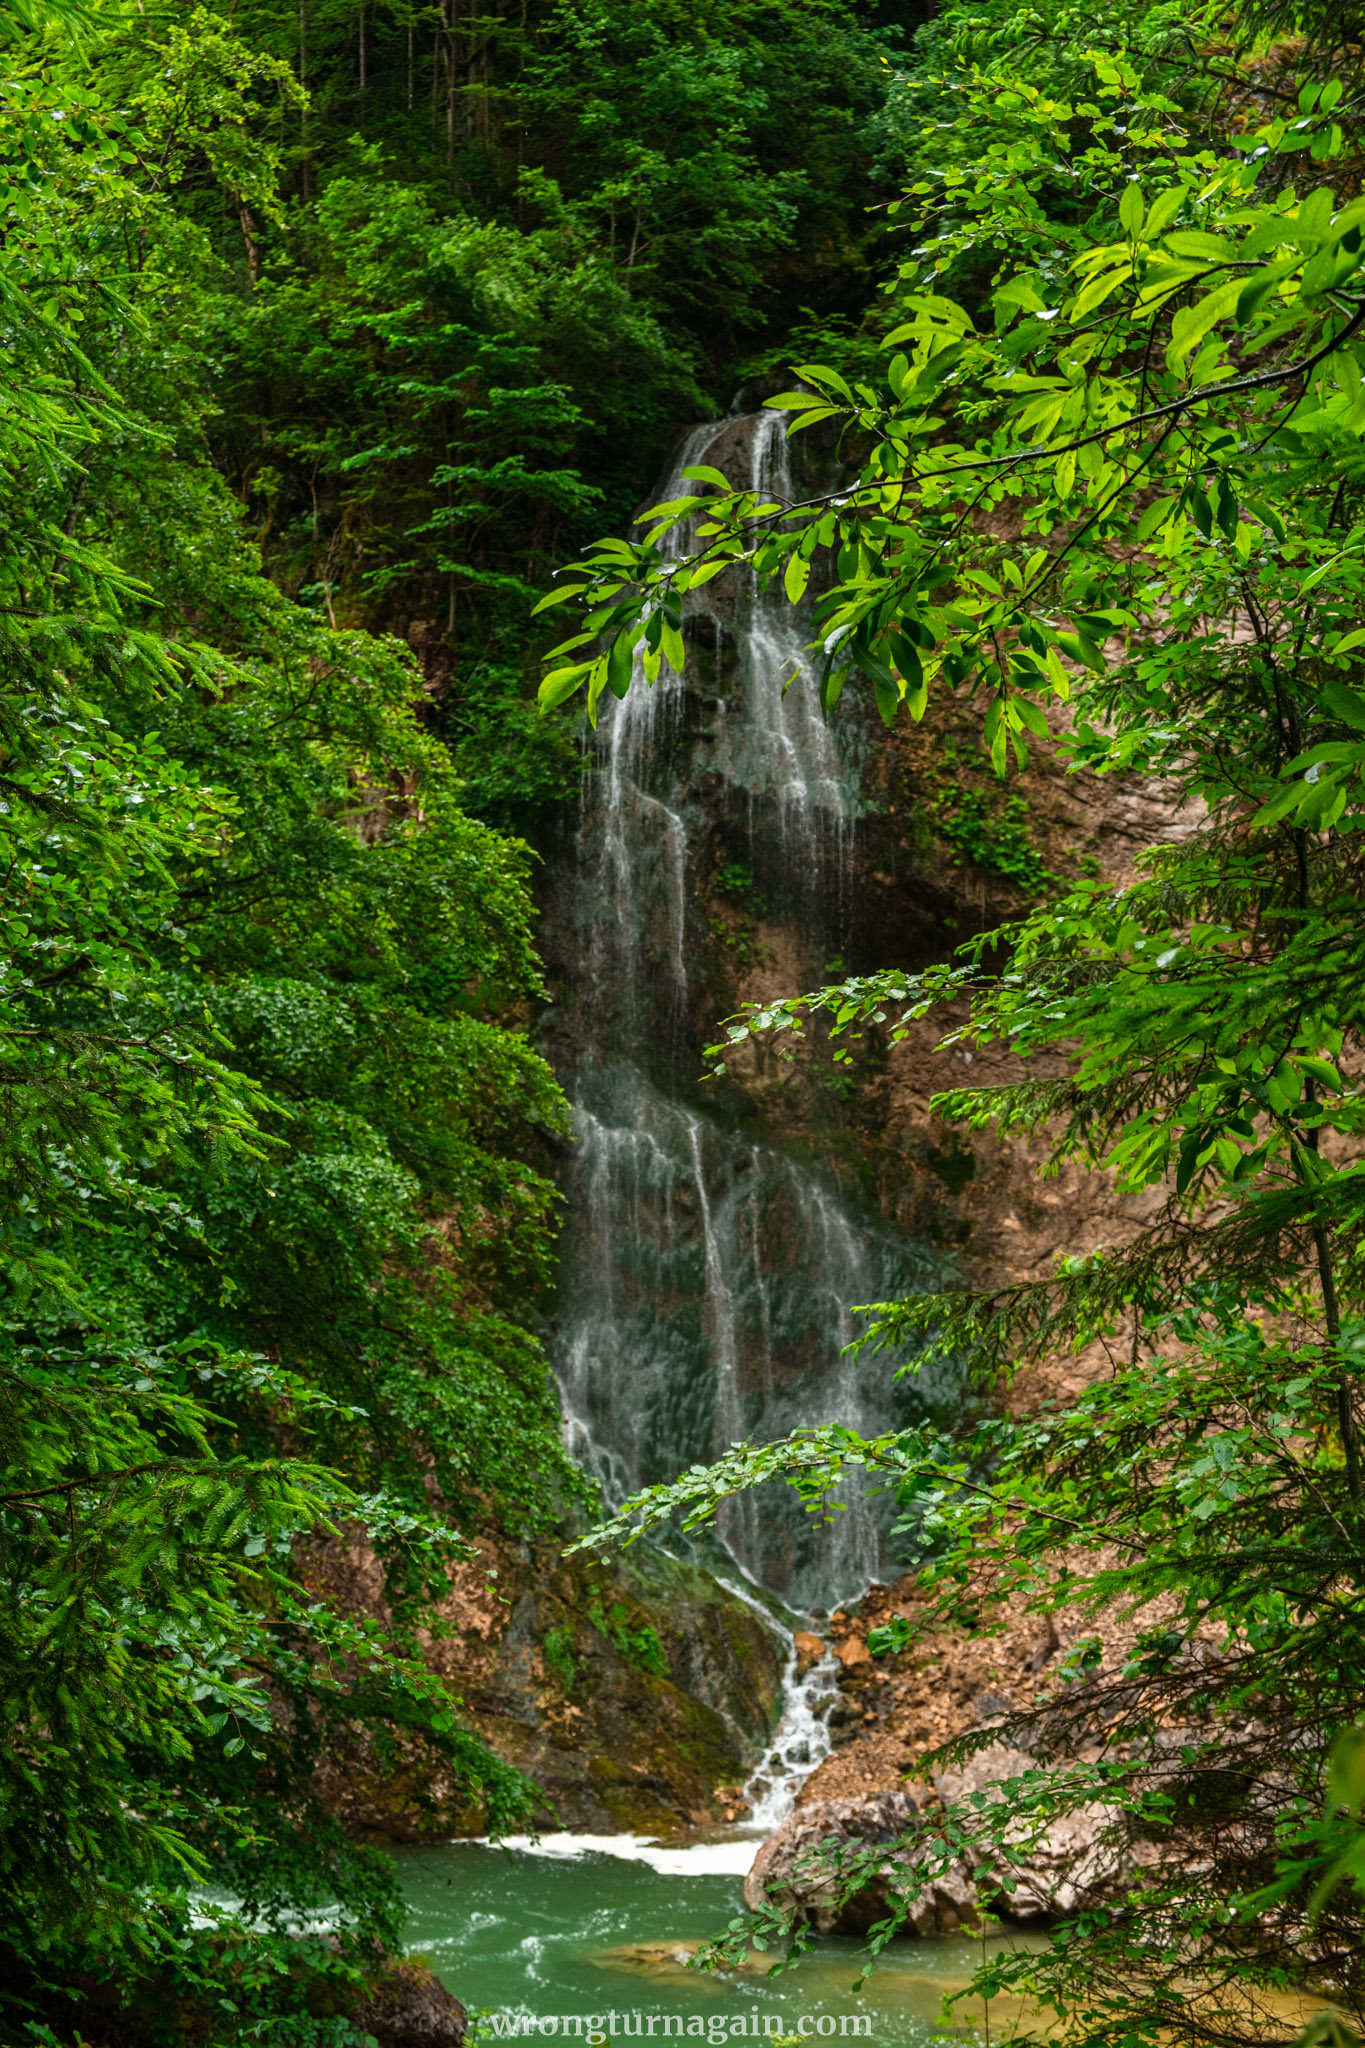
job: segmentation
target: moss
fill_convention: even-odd
[[[627,1608],[618,1602],[605,1612],[600,1602],[595,1601],[588,1606],[588,1617],[595,1629],[614,1644],[624,1657],[639,1670],[658,1677],[667,1677],[667,1664],[661,1640],[655,1628],[648,1623],[631,1626]]]
[[[1006,795],[988,774],[989,764],[984,754],[972,744],[960,746],[949,736],[942,745],[942,760],[954,774],[954,780],[937,784],[930,792],[934,831],[950,847],[953,864],[993,872],[1013,883],[1026,896],[1035,895],[1058,880],[1031,839],[1027,799],[1016,791]],[[979,775],[984,779],[979,786],[965,778]]]
[[[547,1667],[558,1680],[566,1692],[572,1689],[576,1674],[573,1654],[575,1639],[571,1630],[566,1627],[550,1629],[545,1637],[542,1647],[544,1659]]]

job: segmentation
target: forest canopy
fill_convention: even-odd
[[[4,1107],[3,1554],[0,1975],[8,2038],[69,2038],[59,2016],[80,1984],[122,1982],[144,2029],[167,1996],[226,2012],[224,2037],[295,2018],[311,1981],[335,1980],[339,2013],[398,1933],[398,1899],[385,1861],[350,1843],[310,1789],[318,1752],[347,1729],[399,1731],[483,1795],[494,1829],[525,1820],[532,1790],[458,1724],[457,1706],[416,1655],[411,1629],[478,1514],[535,1527],[572,1493],[543,1356],[517,1310],[547,1273],[553,1200],[542,1153],[566,1128],[560,1092],[516,1021],[541,984],[531,941],[527,849],[467,815],[449,753],[424,723],[422,680],[407,647],[309,608],[272,581],[207,443],[218,406],[214,332],[232,284],[195,209],[206,198],[273,217],[283,168],[264,108],[302,104],[295,80],[205,12],[189,22],[43,8],[6,18],[4,316]],[[299,1575],[298,1544],[343,1526],[365,1534],[388,1574],[389,1626],[329,1611]],[[299,1911],[340,1904],[339,1939],[295,1938]]]

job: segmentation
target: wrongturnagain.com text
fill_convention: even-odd
[[[800,2014],[793,2023],[778,2011],[754,2009],[744,2013],[681,2016],[637,2011],[579,2015],[490,2012],[480,2017],[479,2032],[498,2038],[536,2036],[578,2036],[590,2044],[620,2038],[665,2038],[671,2036],[703,2040],[712,2048],[739,2038],[762,2038],[773,2044],[840,2037],[871,2038],[872,2018],[864,2014]]]

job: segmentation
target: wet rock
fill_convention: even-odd
[[[802,1678],[826,1655],[826,1646],[819,1636],[806,1631],[797,1631],[793,1638],[798,1678]]]
[[[623,1945],[594,1953],[590,1959],[597,1967],[645,1977],[677,1987],[695,1987],[696,1977],[690,1966],[700,1943],[680,1940],[664,1940]]]
[[[857,1847],[896,1842],[916,1829],[919,1814],[915,1801],[902,1791],[855,1799],[823,1801],[796,1811],[761,1847],[745,1881],[745,1901],[753,1909],[768,1903],[824,1933],[862,1935],[885,1916],[899,1889],[896,1874],[912,1860],[901,1851],[893,1855],[885,1871],[847,1900],[841,1900],[845,1882],[816,1861],[821,1846],[839,1842]],[[909,1926],[918,1934],[946,1934],[978,1922],[971,1882],[955,1870],[923,1890],[911,1906]]]
[[[351,2011],[350,2019],[383,2048],[462,2048],[468,2030],[465,2009],[441,1984],[432,1972],[415,1963],[403,1961],[392,1964],[365,2002]]]
[[[1017,1830],[1019,1853],[997,1860],[991,1877],[981,1889],[992,1910],[1016,1921],[1050,1920],[1073,1912],[1081,1903],[1098,1904],[1120,1892],[1145,1858],[1146,1846],[1129,1842],[1118,1825],[1117,1809],[1092,1801],[1055,1820],[1041,1837],[1024,1843],[1022,1829]],[[933,1788],[946,1804],[961,1803],[974,1794],[988,1794],[1023,1772],[1037,1767],[1034,1758],[998,1743],[962,1763],[934,1773]]]
[[[860,1720],[860,1709],[846,1699],[839,1697],[824,1718],[832,1746],[836,1749],[852,1741],[857,1731],[855,1725]]]
[[[697,1991],[698,1979],[694,1966],[695,1957],[705,1944],[699,1940],[665,1940],[653,1942],[630,1944],[595,1952],[588,1959],[596,1966],[606,1970],[646,1977],[657,1984],[693,1994]],[[718,1966],[708,1966],[708,1976],[717,1982],[733,1981],[737,1976],[765,1979],[772,1965],[771,1952],[751,1950],[748,1954]]]
[[[632,1944],[616,1949],[601,1952],[594,1960],[650,1973],[685,1969],[689,1967],[698,1944],[679,1942],[654,1942]]]
[[[880,1790],[844,1798],[802,1799],[788,1820],[763,1844],[746,1879],[745,1900],[752,1908],[768,1903],[826,1933],[861,1934],[884,1916],[896,1899],[910,1897],[907,1932],[940,1935],[979,1925],[981,1907],[1012,1921],[1051,1920],[1121,1893],[1145,1859],[1144,1846],[1126,1840],[1115,1809],[1091,1802],[1058,1819],[1036,1840],[1022,1826],[1013,1831],[1019,1848],[1010,1853],[1010,1835],[975,1883],[965,1863],[957,1863],[918,1888],[916,1838],[924,1820],[915,1800],[907,1792]],[[962,1764],[935,1773],[926,1794],[932,1805],[962,1803],[993,1791],[1034,1766],[1033,1758],[997,1743]],[[898,1844],[879,1876],[848,1900],[840,1902],[845,1883],[816,1854],[832,1844]]]
[[[972,1702],[973,1709],[979,1722],[983,1725],[999,1720],[1010,1714],[1012,1710],[1012,1703],[997,1691],[987,1689],[977,1694]]]

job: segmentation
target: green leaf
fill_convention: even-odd
[[[686,655],[685,645],[680,629],[665,617],[661,626],[660,645],[663,656],[675,674],[680,677],[684,674]]]
[[[619,700],[628,694],[632,679],[634,664],[634,649],[638,630],[631,624],[617,637],[608,654],[606,679],[608,686]]]
[[[1105,662],[1100,650],[1090,639],[1078,634],[1060,632],[1055,636],[1058,647],[1072,659],[1079,662],[1097,674],[1105,674]]]
[[[538,699],[540,711],[544,714],[557,707],[581,687],[589,674],[591,664],[581,663],[569,668],[558,670],[545,677],[539,686]]]
[[[1143,512],[1136,525],[1134,536],[1139,543],[1146,541],[1159,529],[1168,524],[1181,505],[1181,498],[1167,495],[1157,499]]]
[[[1206,539],[1212,538],[1213,512],[1209,500],[1199,485],[1192,483],[1187,487],[1181,502],[1200,533]]]
[[[923,685],[923,671],[919,651],[904,632],[892,634],[887,644],[891,660],[902,678],[908,692],[917,691]]]
[[[1327,830],[1341,814],[1345,806],[1346,790],[1337,775],[1320,774],[1316,782],[1307,786],[1299,804],[1297,822],[1308,830]]]
[[[533,615],[543,611],[553,606],[581,596],[591,586],[583,584],[558,586],[541,599],[533,608]]]
[[[1172,339],[1166,351],[1167,366],[1177,373],[1190,353],[1218,323],[1233,316],[1241,291],[1240,279],[1232,279],[1221,284],[1194,305],[1177,311],[1172,321]]]
[[[1238,325],[1244,325],[1254,317],[1269,294],[1279,283],[1298,269],[1301,258],[1294,256],[1273,263],[1255,272],[1243,284],[1239,293],[1233,317]]]
[[[840,408],[817,405],[793,421],[788,429],[789,436],[829,418],[844,417]]]
[[[1329,679],[1321,687],[1318,694],[1321,702],[1334,717],[1358,730],[1365,731],[1365,696],[1335,679]],[[1351,638],[1365,641],[1365,630],[1361,630]]]
[[[1177,1196],[1186,1192],[1196,1172],[1199,1156],[1204,1150],[1210,1134],[1205,1128],[1195,1127],[1185,1132],[1179,1148],[1175,1187]]]
[[[1295,779],[1284,786],[1255,813],[1250,822],[1251,828],[1255,830],[1263,830],[1283,819],[1292,811],[1296,810],[1303,796],[1306,786],[1301,777]]]
[[[590,725],[595,729],[597,725],[597,707],[608,678],[608,660],[604,657],[591,664],[589,672],[587,711]]]
[[[1239,253],[1237,247],[1225,238],[1194,230],[1179,230],[1165,237],[1164,247],[1177,257],[1196,260],[1202,264],[1219,264],[1236,259]]]
[[[1132,262],[1123,262],[1113,269],[1090,280],[1079,293],[1070,307],[1070,317],[1078,323],[1094,311],[1122,284],[1132,276]]]
[[[1183,185],[1175,185],[1158,194],[1153,202],[1143,227],[1144,240],[1154,241],[1178,214],[1189,195],[1189,188]]]
[[[1216,480],[1216,516],[1219,527],[1228,539],[1235,538],[1238,525],[1238,503],[1230,477],[1223,471]]]
[[[829,410],[827,400],[819,394],[798,392],[777,395],[764,401],[764,406],[768,409],[801,411],[810,408]],[[727,483],[727,490],[733,488]]]
[[[812,365],[795,365],[796,374],[805,378],[819,389],[826,386],[832,389],[852,407],[857,403],[852,390],[840,373],[826,366]]]
[[[1342,1807],[1358,1818],[1365,1812],[1365,1726],[1357,1724],[1342,1730],[1334,1742],[1330,1757],[1327,1781],[1328,1804]]]

